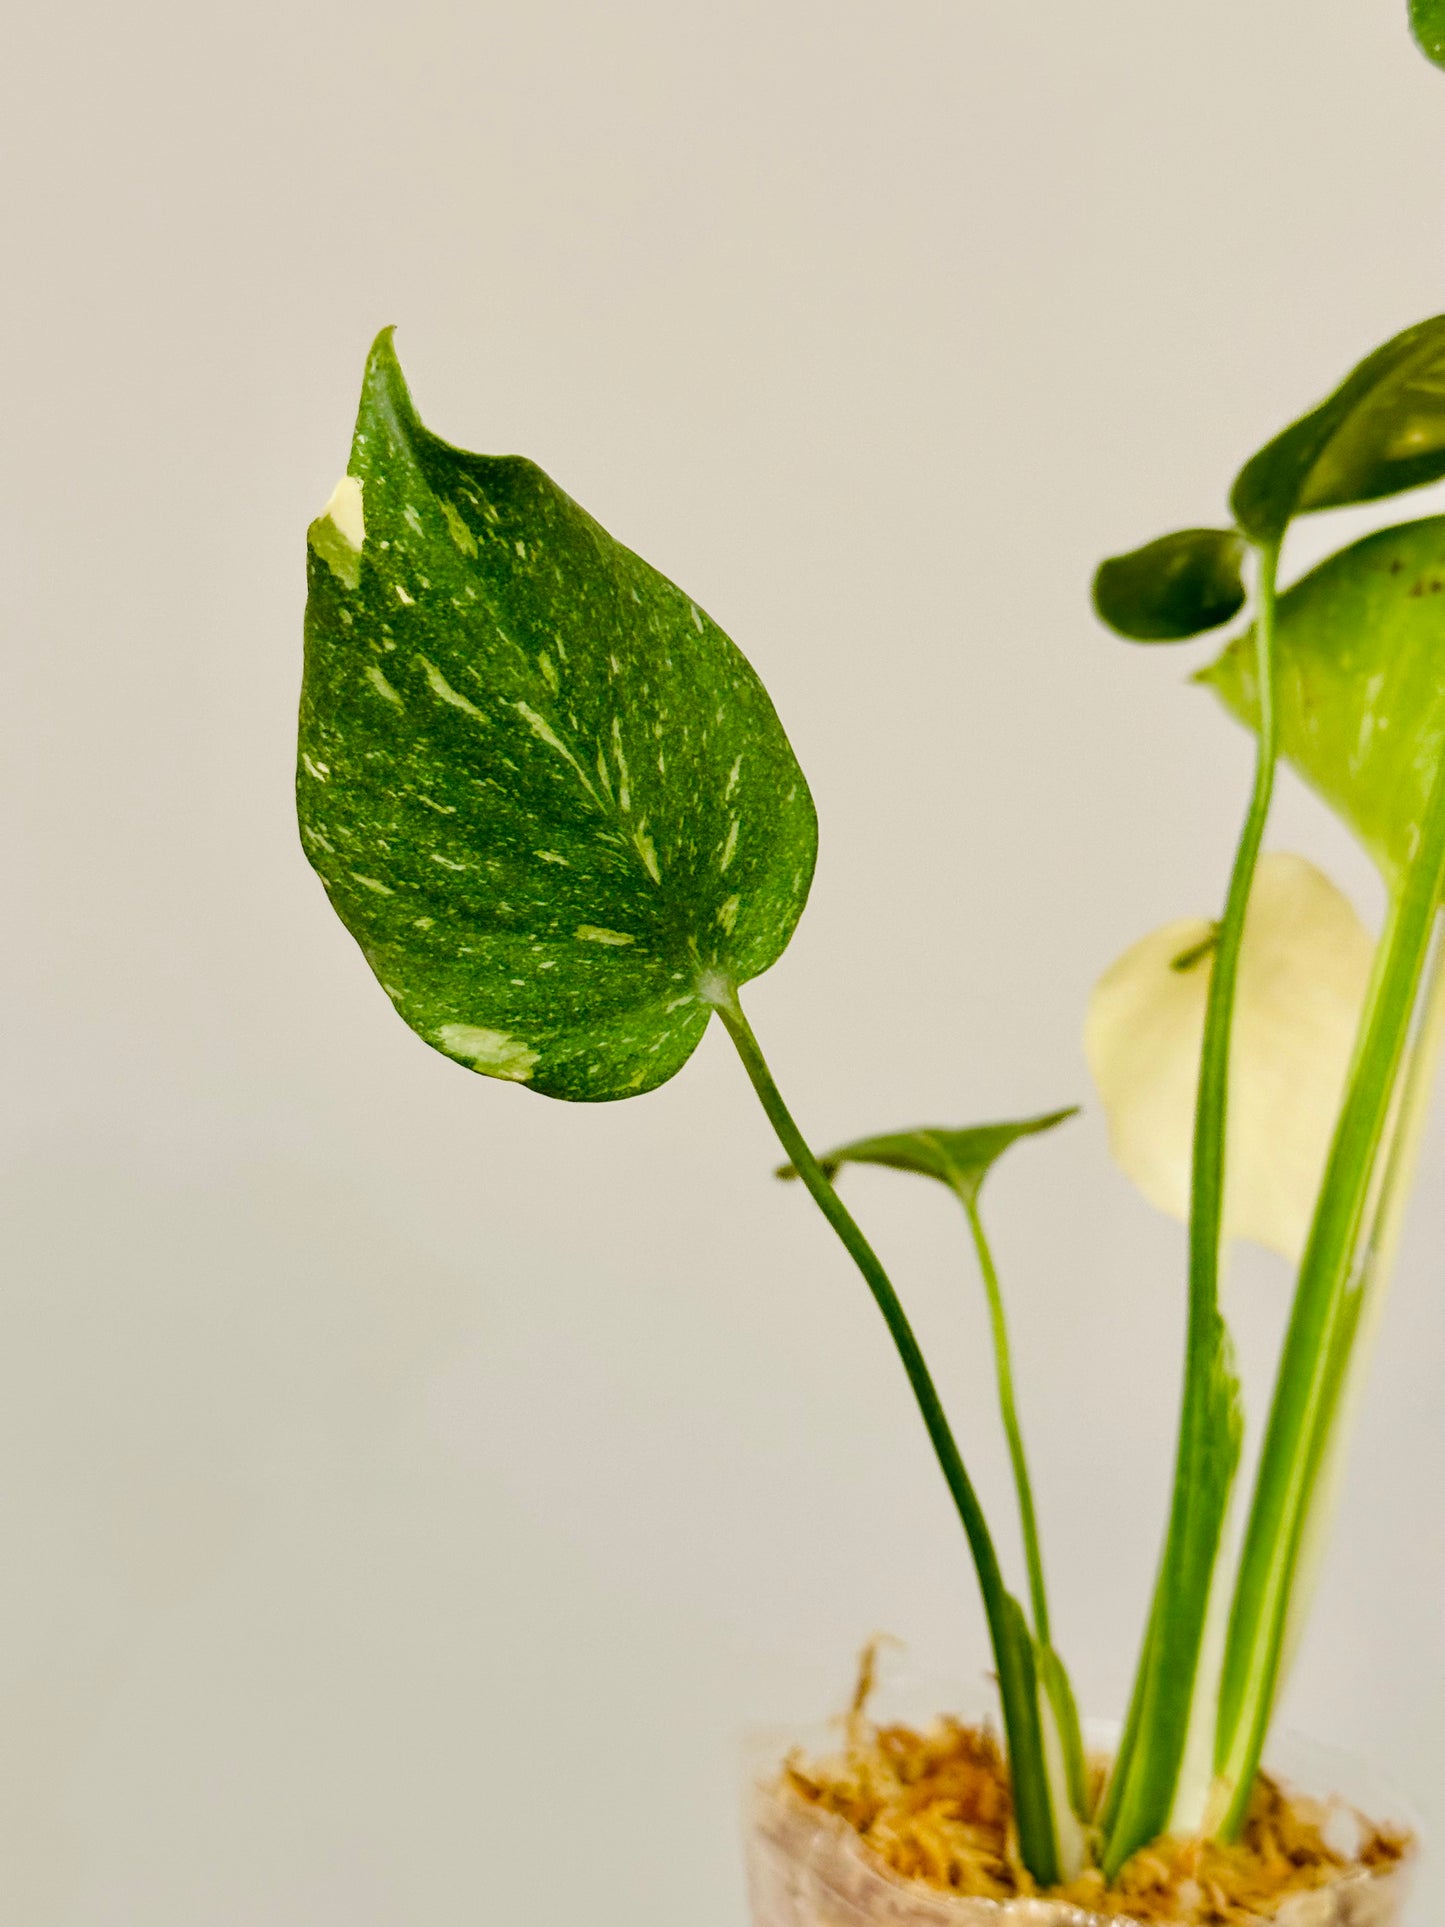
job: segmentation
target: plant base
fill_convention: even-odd
[[[1308,1801],[1263,1778],[1244,1838],[1237,1848],[1171,1840],[1134,1857],[1111,1890],[1092,1871],[1066,1888],[1040,1895],[1016,1857],[1006,1773],[997,1743],[989,1731],[945,1720],[921,1733],[903,1725],[880,1728],[854,1720],[844,1749],[824,1758],[791,1748],[780,1772],[777,1752],[749,1789],[748,1867],[754,1927],[1105,1927],[1131,1921],[1154,1927],[1396,1927],[1415,1853],[1408,1829],[1365,1820],[1342,1800]]]

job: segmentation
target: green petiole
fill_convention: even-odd
[[[1104,1870],[1112,1878],[1129,1857],[1169,1828],[1196,1709],[1201,1657],[1220,1548],[1240,1451],[1241,1420],[1229,1338],[1219,1307],[1230,1039],[1244,923],[1272,795],[1280,739],[1274,693],[1274,636],[1278,540],[1260,546],[1255,638],[1260,710],[1254,783],[1217,938],[1207,1003],[1195,1121],[1190,1216],[1189,1303],[1184,1392],[1171,1517],[1139,1675],[1106,1804]]]
[[[1388,1290],[1409,1194],[1417,1166],[1445,1036],[1445,924],[1437,914],[1431,961],[1420,999],[1421,1013],[1403,1072],[1397,1114],[1390,1131],[1384,1173],[1372,1204],[1361,1256],[1332,1345],[1331,1401],[1311,1469],[1308,1501],[1283,1637],[1278,1686],[1287,1679],[1323,1558],[1333,1499],[1339,1482],[1345,1437],[1363,1382]]]
[[[1060,1879],[1060,1862],[1048,1780],[1033,1642],[1021,1607],[1007,1590],[987,1523],[923,1354],[888,1274],[802,1135],[783,1100],[733,986],[710,975],[703,991],[730,1035],[749,1078],[791,1164],[863,1276],[893,1339],[968,1541],[983,1598],[1001,1694],[1021,1855],[1036,1881],[1049,1886]]]
[[[1221,1695],[1216,1768],[1231,1798],[1221,1831],[1232,1836],[1242,1824],[1277,1695],[1293,1588],[1314,1492],[1322,1469],[1360,1309],[1352,1279],[1400,1078],[1445,876],[1445,762],[1443,756],[1436,768],[1414,857],[1390,914],[1298,1281],[1289,1329],[1283,1348],[1233,1605]]]
[[[1028,1573],[1030,1599],[1035,1633],[1041,1644],[1052,1645],[1049,1608],[1032,1486],[1017,1411],[1007,1322],[997,1270],[975,1196],[964,1195],[963,1202],[986,1293],[994,1351],[1000,1407],[1015,1484]]]
[[[1054,1650],[1049,1605],[1033,1489],[1017,1409],[1008,1327],[998,1272],[982,1220],[976,1186],[955,1186],[965,1211],[986,1293],[994,1352],[1000,1408],[1014,1479],[1027,1569],[1033,1625],[1040,1652],[1044,1688],[1059,1736],[1068,1801],[1079,1820],[1087,1819],[1088,1797],[1085,1756],[1080,1720],[1066,1670]]]

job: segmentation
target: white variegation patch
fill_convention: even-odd
[[[520,1040],[502,1032],[484,1027],[450,1022],[440,1027],[436,1035],[441,1048],[449,1054],[465,1060],[479,1073],[513,1081],[528,1081],[540,1054]]]
[[[308,543],[337,579],[350,591],[359,587],[362,549],[365,541],[365,520],[363,508],[363,483],[348,473],[341,478],[321,514],[312,523],[308,531]]]
[[[365,525],[362,481],[353,475],[344,474],[338,482],[323,511],[324,517],[330,520],[350,547],[359,553],[363,549],[365,540]]]
[[[1369,981],[1374,945],[1352,905],[1316,867],[1300,856],[1276,853],[1260,860],[1240,955],[1229,1100],[1224,1229],[1226,1234],[1250,1239],[1295,1260],[1303,1251]],[[1083,1038],[1089,1065],[1104,1105],[1113,1155],[1125,1173],[1155,1206],[1184,1221],[1188,1217],[1195,1102],[1212,956],[1210,922],[1188,918],[1162,927],[1131,947],[1101,978],[1091,997]]]

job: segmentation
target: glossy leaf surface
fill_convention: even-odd
[[[1182,530],[1163,536],[1133,551],[1104,561],[1096,572],[1093,587],[1094,609],[1105,623],[1129,640],[1155,643],[1185,640],[1231,620],[1244,605],[1246,594],[1241,572],[1246,546],[1237,531],[1201,528]]]
[[[1408,328],[1365,359],[1323,403],[1281,433],[1245,465],[1234,485],[1230,505],[1240,528],[1256,542],[1276,541],[1295,514],[1379,499],[1445,476],[1445,316],[1436,316]]]
[[[864,1162],[934,1177],[967,1199],[975,1199],[987,1173],[1006,1150],[1022,1138],[1042,1134],[1078,1114],[1075,1106],[1021,1121],[959,1129],[931,1127],[855,1140],[820,1155],[819,1162],[831,1179],[843,1164]],[[782,1166],[779,1176],[796,1177],[792,1166]]]
[[[1354,829],[1392,884],[1401,875],[1423,816],[1426,796],[1445,737],[1445,516],[1381,530],[1327,559],[1279,598],[1277,638],[1277,691],[1283,752],[1288,761]],[[1245,634],[1199,675],[1235,716],[1253,728],[1258,714],[1252,634]]]
[[[297,798],[305,851],[399,1013],[432,1046],[472,1069],[566,1099],[618,1099],[660,1084],[682,1066],[708,1025],[708,985],[752,979],[781,955],[807,898],[817,842],[809,790],[764,689],[736,647],[686,594],[607,533],[529,460],[464,453],[430,434],[415,412],[387,332],[370,353],[348,474],[308,536],[309,587]]]

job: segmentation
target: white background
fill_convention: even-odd
[[[815,1135],[1025,1113],[1088,1096],[1078,1037],[1088,985],[1119,949],[1154,923],[1217,906],[1248,780],[1248,743],[1183,676],[1200,652],[1135,652],[1096,630],[1085,595],[1095,559],[1177,524],[1217,519],[1236,463],[1390,332],[1444,305],[1445,90],[1386,1],[798,0],[93,4],[18,10],[5,53],[4,430],[5,1226],[0,1308],[0,1918],[6,1927],[742,1927],[732,1782],[738,1729],[834,1708],[864,1635],[890,1628],[933,1670],[975,1681],[987,1651],[959,1535],[874,1310],[804,1198],[771,1182],[768,1133],[720,1033],[670,1087],[625,1106],[571,1109],[464,1074],[398,1024],[299,856],[289,799],[306,527],[343,466],[366,343],[389,321],[427,418],[464,445],[527,453],[714,613],[759,667],[814,786],[824,833],[814,898],[790,952],[749,1003],[782,1085]],[[1165,1503],[1180,1350],[1183,1240],[1112,1172],[1095,1115],[1004,1168],[991,1190],[1063,1641],[1090,1711],[1116,1712],[1125,1693]],[[1290,1696],[1291,1722],[1385,1761],[1422,1807],[1437,1849],[1417,1918],[1445,1906],[1445,1333],[1439,1133],[1431,1148],[1313,1635]],[[850,1193],[904,1284],[1013,1557],[978,1295],[948,1198],[879,1172]],[[1256,1419],[1286,1297],[1281,1269],[1244,1254],[1230,1291]],[[1364,862],[1292,783],[1273,827],[1373,904]]]

